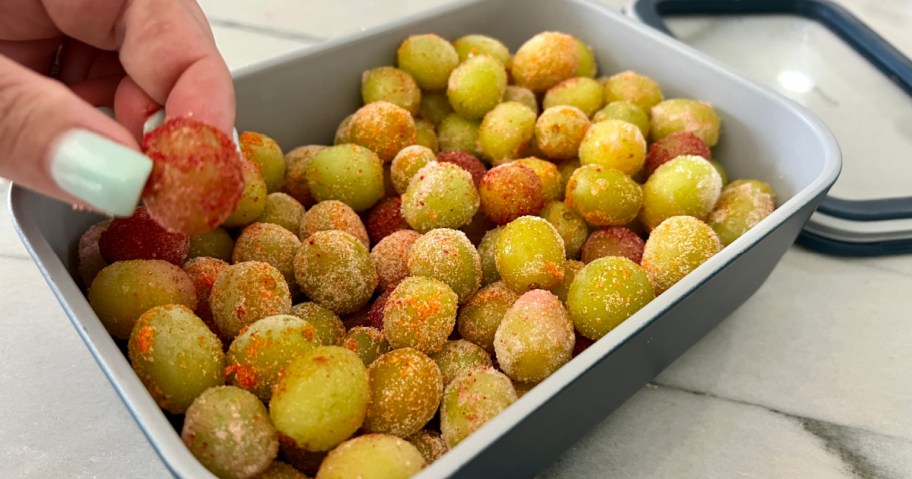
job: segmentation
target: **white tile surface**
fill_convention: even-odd
[[[228,26],[224,24],[213,24],[211,27],[218,47],[229,68],[233,71],[243,67],[264,61],[289,52],[305,48],[314,43],[302,39],[270,34],[259,31]]]

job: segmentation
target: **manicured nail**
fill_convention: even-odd
[[[233,140],[235,145],[238,152],[238,153],[242,153],[240,145],[239,136],[238,132],[236,128],[233,128],[232,132],[233,134]]]
[[[96,209],[118,216],[130,216],[135,208],[152,169],[152,161],[140,153],[87,130],[73,129],[60,136],[51,150],[50,166],[53,179],[64,191],[84,201]]]
[[[155,129],[160,126],[164,122],[166,117],[164,109],[160,109],[148,117],[143,126],[143,135],[144,135]]]

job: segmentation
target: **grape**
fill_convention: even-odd
[[[726,246],[752,228],[775,209],[775,198],[772,188],[767,184],[758,180],[738,180],[726,186],[722,189],[720,197],[712,212],[708,216],[707,223],[717,234],[723,246]]]
[[[283,184],[282,191],[290,195],[304,206],[309,207],[316,203],[311,194],[307,180],[306,173],[307,165],[312,159],[315,156],[326,148],[326,146],[320,145],[304,145],[296,148],[285,154],[286,168],[286,173],[285,180]]]
[[[415,434],[406,438],[410,443],[416,447],[423,457],[426,463],[430,464],[435,461],[447,452],[447,447],[440,433],[432,430],[424,429]]]
[[[718,141],[720,129],[720,118],[712,106],[707,102],[691,99],[677,98],[663,101],[652,107],[650,114],[650,137],[652,141],[657,141],[677,131],[688,131],[693,133],[697,136],[709,147],[714,146]]]
[[[471,174],[475,186],[478,187],[487,169],[483,163],[476,157],[470,153],[460,150],[443,151],[437,154],[437,161],[444,163],[453,163]]]
[[[442,436],[448,448],[452,448],[506,408],[516,400],[516,393],[509,378],[493,368],[466,370],[456,376],[445,389],[440,411]]]
[[[496,224],[501,225],[508,223],[521,216],[537,214],[544,205],[545,201],[542,182],[533,170],[527,166],[516,163],[508,163],[493,168],[486,173],[482,179],[479,189],[481,212]]]
[[[527,88],[512,85],[507,85],[501,102],[518,102],[530,108],[537,115],[539,111],[538,102],[535,93]]]
[[[563,264],[564,277],[561,282],[549,289],[561,302],[566,303],[568,294],[570,287],[578,272],[584,267],[584,263],[576,260],[568,259]]]
[[[391,176],[394,187],[397,193],[402,194],[405,192],[412,178],[418,171],[429,163],[436,160],[436,154],[430,149],[420,145],[412,145],[401,150],[394,158],[391,165]]]
[[[347,332],[342,342],[342,346],[356,353],[361,359],[365,366],[369,366],[379,357],[387,353],[391,350],[380,329],[372,327],[360,326],[356,326]]]
[[[565,259],[565,248],[562,239],[556,229],[547,221],[539,217],[525,216],[515,220],[504,227],[498,238],[495,257],[497,268],[503,282],[514,291],[523,292],[531,289],[552,287],[563,279],[562,265]]]
[[[443,379],[438,365],[424,353],[409,347],[391,351],[377,358],[368,368],[371,396],[363,429],[368,432],[393,434],[404,438],[417,432],[434,416],[440,403],[443,389]]]
[[[336,200],[344,202],[356,211],[366,211],[384,196],[383,167],[379,158],[370,150],[364,147],[352,144],[344,144],[327,148],[316,155],[307,165],[306,174],[311,193],[317,201]]]
[[[566,188],[570,178],[575,171],[581,166],[578,159],[574,159],[570,160],[564,161],[557,165],[559,171],[561,175],[562,190],[566,192]]]
[[[636,263],[640,263],[645,243],[642,238],[628,228],[621,226],[607,226],[594,231],[586,240],[582,247],[582,261],[587,264],[599,258],[609,256],[620,256],[625,257]]]
[[[646,272],[657,295],[662,293],[721,250],[722,246],[714,230],[698,219],[691,216],[675,216],[662,221],[651,233],[645,245],[642,261],[642,267]]]
[[[233,253],[234,244],[234,240],[224,228],[219,227],[204,233],[189,236],[190,246],[187,257],[189,259],[200,257],[211,257],[221,259],[226,261],[230,261]]]
[[[457,66],[459,62],[459,58],[455,48],[443,38],[433,34],[410,35],[400,45],[397,52],[398,67],[411,74],[421,88],[427,90],[440,90],[446,88],[448,79],[451,73]]]
[[[297,235],[280,226],[269,223],[253,223],[242,230],[237,239],[233,253],[233,262],[238,263],[249,261],[260,261],[274,266],[282,275],[288,283],[290,287],[296,285],[294,274],[294,258],[301,244]]]
[[[653,289],[645,271],[634,262],[624,257],[612,256],[597,259],[586,265],[576,276],[570,287],[567,297],[567,305],[575,327],[582,336],[592,339],[599,339],[635,313],[654,298]]]
[[[233,338],[238,335],[242,328],[264,317],[280,314],[287,314],[291,307],[291,297],[288,285],[280,271],[268,263],[253,261],[248,261],[232,265],[219,275],[212,288],[209,300],[215,322],[222,336],[228,338]]]
[[[445,89],[440,91],[428,91],[422,92],[421,101],[419,109],[419,117],[425,119],[436,127],[438,127],[442,120],[448,115],[454,111],[448,100]]]
[[[188,409],[181,431],[181,438],[193,455],[208,469],[219,478],[242,479],[257,477],[268,468],[278,454],[279,446],[276,431],[263,404],[253,394],[233,386],[221,386],[209,389],[200,395]]]
[[[201,233],[214,228],[229,218],[242,196],[247,175],[243,171],[243,161],[230,138],[218,129],[190,118],[174,118],[144,136],[141,145],[142,152],[152,160],[152,169],[142,195],[143,202],[148,209],[151,217],[169,231],[186,234]]]
[[[255,478],[258,479],[308,479],[308,477],[291,465],[287,463],[275,460],[260,475]]]
[[[297,233],[305,209],[298,201],[288,194],[278,192],[267,195],[265,208],[262,214],[257,218],[256,222],[275,224],[282,227],[291,232]]]
[[[546,109],[557,106],[571,106],[579,108],[587,117],[591,117],[604,105],[604,101],[602,88],[595,79],[587,77],[574,77],[563,81],[549,89],[543,98],[543,108]]]
[[[673,216],[684,215],[705,218],[712,210],[720,196],[722,183],[718,173],[705,158],[695,156],[680,156],[662,165],[648,178],[643,188],[643,206],[640,216],[645,226],[649,229],[654,228],[665,219]]]
[[[592,49],[579,38],[575,38],[577,47],[578,61],[577,67],[574,76],[581,77],[595,78],[597,71],[597,63]]]
[[[348,349],[336,346],[321,346],[310,350],[292,361],[285,369],[274,389],[269,405],[270,416],[276,428],[301,448],[308,451],[327,451],[346,440],[360,428],[366,415],[370,394],[367,370],[360,358]]]
[[[549,158],[565,160],[570,160],[577,156],[580,144],[585,136],[590,126],[590,122],[585,113],[576,107],[570,106],[555,106],[545,110],[537,120],[535,126],[535,138],[537,146]]]
[[[401,214],[401,199],[398,197],[392,197],[382,200],[370,210],[367,216],[366,226],[371,242],[375,244],[387,236],[399,230],[410,230],[410,227]]]
[[[224,384],[222,372],[225,360],[221,340],[187,307],[176,303],[150,308],[138,318],[128,340],[128,356],[135,372],[159,407],[176,414],[183,414],[196,397],[208,388]]]
[[[494,342],[495,354],[500,368],[512,379],[525,382],[539,382],[570,360],[575,338],[570,314],[556,296],[546,290],[532,290],[521,295],[505,314],[496,332]]]
[[[575,38],[567,34],[556,32],[544,32],[536,35],[527,41],[516,51],[511,68],[511,72],[516,84],[536,92],[544,92],[560,82],[573,76],[576,72],[579,60],[579,55]]]
[[[422,146],[424,146],[436,153],[439,149],[439,143],[436,132],[435,126],[427,120],[419,119],[415,119],[415,123],[417,135],[416,144]]]
[[[448,385],[455,377],[459,373],[465,370],[477,368],[487,368],[492,367],[492,363],[490,355],[483,349],[479,346],[467,340],[461,339],[448,341],[440,351],[431,355],[431,359],[437,364],[442,375],[444,386]]]
[[[458,331],[463,338],[483,348],[488,354],[494,354],[493,344],[496,331],[505,313],[513,304],[519,295],[509,288],[503,283],[499,281],[484,287],[474,294],[461,308],[458,315]]]
[[[485,115],[478,130],[478,143],[483,154],[492,164],[497,165],[505,163],[512,159],[523,157],[525,151],[534,134],[534,129],[536,118],[535,112],[525,105],[517,102],[507,102],[499,104]]]
[[[336,346],[341,344],[346,331],[341,319],[332,311],[317,304],[312,302],[305,302],[293,306],[290,312],[290,314],[305,320],[315,328],[315,341],[325,346]]]
[[[197,305],[194,309],[194,313],[204,321],[204,322],[214,333],[218,335],[218,329],[214,321],[209,301],[212,287],[220,274],[228,269],[228,263],[219,259],[208,257],[199,257],[188,260],[183,266],[183,269],[191,280],[195,290],[198,301]]]
[[[241,227],[251,223],[260,216],[265,208],[267,194],[267,189],[264,178],[256,164],[243,158],[242,165],[243,190],[235,208],[226,219],[222,222],[222,226],[229,227]],[[189,198],[182,198],[182,204],[186,204]]]
[[[406,110],[413,115],[418,112],[421,99],[421,91],[414,79],[407,72],[393,67],[384,66],[368,70],[362,74],[361,85],[361,93],[363,101],[366,104],[377,101],[386,101]]]
[[[628,176],[618,170],[597,165],[586,165],[577,169],[572,175],[567,185],[566,196],[566,204],[578,213],[589,223],[593,225],[624,225],[634,220],[643,203],[643,193],[639,185]]]
[[[271,138],[261,133],[245,131],[239,135],[240,146],[244,156],[258,166],[266,184],[268,194],[280,190],[285,179],[286,167],[284,156],[280,146]]]
[[[391,234],[378,242],[371,251],[371,257],[377,270],[379,281],[378,286],[381,291],[393,288],[400,281],[408,276],[408,259],[410,251],[417,240],[422,236],[413,230],[401,230]]]
[[[425,465],[422,455],[412,444],[398,437],[384,434],[367,434],[345,442],[328,454],[317,474],[316,479],[406,479],[418,473]]]
[[[378,283],[378,277],[368,250],[362,243],[353,236],[342,231],[331,230],[316,232],[304,240],[294,260],[294,269],[297,282],[305,294],[315,302],[339,314],[351,313],[358,310],[368,302]]]
[[[501,230],[501,227],[496,227],[486,232],[477,248],[479,255],[482,271],[482,278],[481,285],[486,286],[500,280],[500,274],[497,272],[495,259],[497,238]]]
[[[227,366],[225,373],[229,382],[253,393],[263,401],[268,402],[272,394],[272,389],[277,381],[281,371],[293,359],[318,346],[315,327],[307,321],[296,316],[282,314],[263,318],[244,328],[238,336],[232,341],[227,354]]]
[[[595,164],[619,170],[628,175],[634,175],[644,166],[646,151],[646,143],[642,134],[638,128],[632,124],[621,120],[608,119],[591,125],[579,147],[579,158],[582,165]]]
[[[644,138],[648,138],[650,124],[649,123],[649,118],[646,112],[631,102],[622,100],[618,100],[609,103],[593,115],[593,122],[598,122],[610,119],[614,119],[628,122],[637,126]]]
[[[333,145],[339,145],[353,143],[351,135],[351,128],[354,117],[354,113],[353,113],[343,119],[337,128],[334,137]]]
[[[445,283],[457,294],[459,303],[465,302],[480,286],[481,276],[481,267],[478,252],[465,235],[460,231],[449,229],[435,229],[426,233],[416,240],[409,253],[408,260],[408,270],[410,276],[422,276],[439,280]]]
[[[455,324],[458,297],[451,288],[441,281],[429,278],[412,276],[405,279],[398,284],[389,297],[384,310],[383,331],[392,348],[412,347],[427,354],[433,353],[441,349],[452,331]]]
[[[400,150],[417,142],[417,131],[414,120],[408,111],[391,103],[383,101],[377,101],[363,106],[356,111],[352,119],[350,136],[351,142],[370,149],[384,162],[390,162]]]
[[[409,225],[417,231],[424,232],[437,228],[457,228],[469,223],[479,208],[479,201],[478,191],[473,183],[471,174],[454,164],[433,162],[422,168],[416,173],[402,197],[402,214]]]
[[[280,431],[279,436],[279,441],[281,456],[296,469],[306,474],[308,479],[316,474],[320,465],[327,455],[329,451],[312,451],[306,450],[296,445],[294,440],[284,435]]]
[[[365,247],[369,246],[368,234],[365,227],[357,213],[344,203],[339,201],[327,200],[316,204],[302,215],[299,231],[299,236],[303,241],[318,231],[339,230],[350,234],[359,240]]]
[[[715,160],[709,160],[711,165],[715,168],[720,177],[722,181],[723,186],[729,184],[729,179],[725,169],[722,164]]]
[[[542,193],[546,201],[550,201],[563,199],[564,195],[564,191],[561,187],[561,175],[557,168],[554,164],[535,157],[530,157],[517,160],[514,163],[525,166],[532,170],[540,179],[542,186]]]
[[[540,211],[540,216],[549,222],[559,234],[564,242],[566,258],[578,258],[583,244],[586,240],[589,234],[589,228],[584,218],[564,203],[560,201],[551,201]]]
[[[655,105],[663,100],[663,94],[658,84],[648,77],[629,70],[611,76],[605,80],[604,90],[606,103],[622,100],[631,102],[647,113]]]
[[[692,132],[684,131],[677,131],[651,144],[647,154],[645,166],[648,174],[650,175],[661,165],[679,156],[686,155],[700,156],[708,160],[712,158],[710,150],[703,141]]]
[[[447,90],[447,96],[454,110],[463,117],[472,119],[481,118],[500,102],[505,90],[507,82],[506,72],[502,63],[492,57],[481,55],[466,59],[450,74]]]
[[[473,217],[471,222],[459,228],[459,230],[463,232],[474,246],[477,247],[480,243],[482,239],[488,231],[496,226],[482,213],[478,212]]]
[[[98,272],[108,264],[101,255],[99,247],[99,241],[100,237],[110,224],[112,220],[108,219],[95,224],[86,230],[80,237],[78,245],[77,262],[77,268],[82,285],[84,288],[88,289]]]
[[[141,315],[152,307],[170,304],[182,304],[193,310],[197,304],[197,298],[192,280],[182,269],[170,263],[160,260],[130,260],[114,263],[102,269],[94,279],[88,292],[89,303],[101,322],[113,337],[119,339],[128,339],[136,321]]]
[[[503,43],[496,39],[485,35],[475,34],[472,34],[461,37],[452,43],[459,57],[459,61],[463,62],[472,57],[481,55],[485,55],[496,60],[505,68],[510,67],[511,57],[509,50]]]
[[[382,334],[384,324],[383,319],[386,303],[395,286],[393,288],[389,288],[384,291],[371,303],[366,315],[366,320],[365,324],[369,327],[375,328],[381,331]]]
[[[150,215],[146,207],[137,207],[131,217],[115,218],[100,235],[98,242],[99,251],[103,260],[109,264],[119,261],[141,259],[149,260],[158,258],[180,266],[188,255],[190,245],[188,235],[180,233],[171,233],[158,224]]]
[[[437,133],[440,151],[461,150],[469,152],[477,156],[481,155],[478,145],[481,121],[477,120],[467,119],[455,113],[451,113],[442,119],[438,125],[437,129]]]

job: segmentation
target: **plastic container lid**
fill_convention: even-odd
[[[626,10],[629,15],[694,47],[732,67],[746,76],[805,106],[822,118],[839,141],[844,160],[842,173],[818,209],[808,221],[799,239],[803,244],[825,253],[858,256],[866,256],[912,252],[912,61],[845,9],[831,2],[820,0],[633,0]]]

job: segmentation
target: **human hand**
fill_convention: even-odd
[[[193,0],[4,0],[0,5],[0,175],[26,187],[62,200],[125,217],[133,212],[152,166],[151,161],[137,150],[145,120],[163,106],[169,117],[188,116],[212,125],[230,134],[235,120],[234,90],[229,71],[217,50],[205,16]],[[99,111],[96,107],[113,107],[114,119]]]

